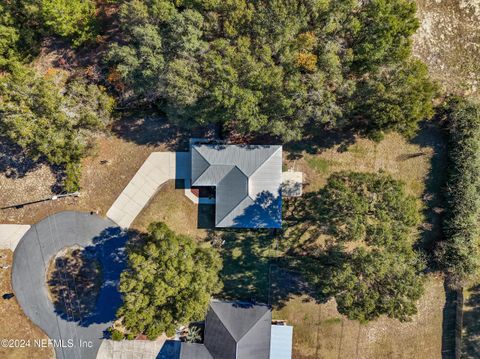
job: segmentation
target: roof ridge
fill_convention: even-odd
[[[278,145],[278,148],[273,152],[252,172],[250,176],[246,177],[249,178],[255,174],[266,162],[270,160],[273,156],[274,155],[280,150],[282,150],[282,146],[280,145]]]
[[[237,166],[233,165],[222,165],[210,164],[197,178],[195,181],[196,182],[200,180],[203,175],[207,173],[207,171],[214,167],[231,167],[231,169],[232,169]],[[231,172],[229,171],[224,174],[224,176],[217,182],[221,182],[225,176],[229,173]]]
[[[213,306],[210,303],[210,308],[212,309],[216,316],[218,320],[221,324],[223,328],[227,331],[230,336],[234,341],[237,345],[238,342],[233,336],[229,329],[227,328],[221,319],[219,315]],[[208,346],[207,349],[208,351]],[[220,301],[219,303],[221,303]]]
[[[192,151],[195,150],[197,154],[201,156],[209,165],[209,166],[200,173],[197,178],[198,180],[212,165],[197,149],[195,145],[193,146],[192,147]],[[190,156],[190,161],[192,161],[191,154]],[[189,176],[192,177],[192,176],[193,175]],[[192,180],[192,179],[193,178],[189,179]]]
[[[249,199],[251,200],[251,198],[248,194],[248,182],[247,185],[247,194],[227,213],[217,222],[217,226],[220,225],[223,220],[235,209],[244,201],[248,198]]]
[[[264,314],[263,315],[259,317],[255,324],[251,326],[249,330],[247,331],[239,338],[237,343],[239,343],[252,329],[260,323],[261,319],[262,319],[269,313],[270,309],[268,307]]]
[[[234,209],[248,197],[249,187],[248,189],[249,182],[248,184],[249,177],[235,165],[236,166],[233,166],[231,170],[227,172],[224,176],[219,182],[217,186],[219,186],[225,177],[229,174],[236,168],[241,174],[245,176],[247,180],[247,184],[246,195],[239,200],[232,208],[229,212],[228,212],[218,221],[216,221],[218,226]]]

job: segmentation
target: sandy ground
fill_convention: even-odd
[[[434,79],[438,80],[444,90],[448,93],[453,93],[471,96],[480,100],[480,0],[416,0],[418,8],[417,15],[422,23],[414,38],[414,54],[427,63],[431,74]]]
[[[41,348],[35,347],[34,340],[44,340],[48,339],[46,335],[27,318],[24,315],[14,296],[13,298],[7,300],[0,298],[0,340],[7,339],[11,339],[10,344],[17,347],[7,348],[3,347],[3,343],[0,349],[0,358],[5,359],[44,359],[53,357],[53,350],[49,348]],[[0,287],[1,295],[12,292],[11,283],[11,266],[7,269],[0,269]],[[9,250],[0,250],[0,265],[11,265],[13,253]],[[23,344],[24,347],[19,347]]]

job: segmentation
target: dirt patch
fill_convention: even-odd
[[[94,308],[102,283],[101,265],[94,253],[88,251],[81,247],[76,246],[63,249],[51,260],[47,269],[47,286],[50,299],[54,305],[57,312],[61,313],[64,317],[75,320],[81,319],[91,313]]]
[[[361,325],[356,321],[350,321],[338,313],[335,301],[331,300],[323,304],[316,303],[305,295],[291,299],[281,310],[274,310],[273,319],[286,319],[289,325],[294,325],[294,344],[293,359],[311,359],[318,358],[327,359],[350,358],[375,359],[408,358],[442,358],[442,312],[445,301],[445,295],[442,278],[432,276],[427,283],[425,295],[418,301],[418,314],[413,317],[411,322],[402,323],[398,321],[384,317],[365,325]]]
[[[25,316],[14,296],[9,300],[0,298],[0,338],[16,340],[23,340],[26,344],[30,340],[30,347],[18,348],[8,348],[0,347],[0,358],[9,359],[28,359],[32,358],[39,359],[45,359],[54,357],[54,351],[50,348],[38,348],[34,347],[33,340],[46,340],[49,338]],[[12,252],[8,250],[0,250],[0,265],[4,266],[7,265],[11,267],[4,269],[0,269],[0,292],[2,296],[13,292],[11,285],[11,278]]]
[[[98,137],[92,154],[83,160],[82,164],[81,193],[80,197],[63,199],[32,204],[19,208],[0,209],[0,223],[17,223],[30,224],[35,223],[47,216],[64,210],[97,211],[104,216],[112,204],[147,158],[149,154],[155,151],[169,151],[176,142],[176,130],[167,126],[163,120],[138,116],[137,118],[123,121],[120,129],[114,129],[115,134]],[[41,200],[52,196],[52,188],[56,180],[54,173],[47,165],[41,165],[21,176],[12,176],[6,172],[0,173],[0,208]],[[172,136],[167,140],[161,141],[169,130]],[[153,136],[157,137],[157,142],[153,141]]]
[[[414,54],[426,63],[433,78],[439,81],[446,93],[453,93],[480,98],[480,29],[478,25],[480,21],[480,0],[417,0],[417,15],[420,20],[421,25],[414,37]]]

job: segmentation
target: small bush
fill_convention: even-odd
[[[109,331],[110,331],[111,339],[117,341],[125,340],[124,339],[124,333],[116,329],[110,328]]]
[[[65,174],[65,178],[63,184],[65,191],[70,192],[75,192],[79,190],[80,188],[80,184],[81,168],[80,164],[74,163],[70,163],[66,165]]]

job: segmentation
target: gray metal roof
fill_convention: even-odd
[[[180,359],[214,359],[214,358],[203,344],[199,344],[182,342],[181,344],[180,355]]]
[[[192,186],[216,186],[216,227],[263,228],[281,228],[281,193],[280,189],[282,178],[282,146],[272,145],[213,145],[200,144],[192,146]]]
[[[206,318],[205,337],[204,343],[206,347],[215,359],[248,359],[252,358],[261,359],[268,359],[270,351],[271,319],[271,311],[266,305],[255,305],[248,303],[212,301]]]

